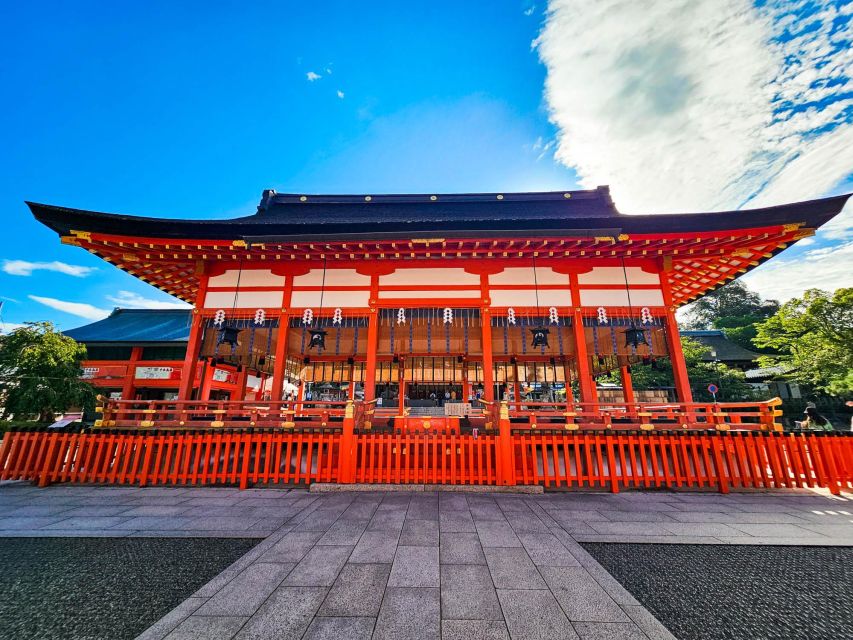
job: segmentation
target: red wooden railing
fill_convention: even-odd
[[[341,427],[346,406],[346,402],[312,401],[237,401],[121,400],[106,400],[98,409],[103,417],[95,422],[95,427],[180,429],[215,428],[248,428]]]
[[[478,427],[498,429],[501,408],[513,429],[562,428],[569,430],[641,430],[681,428],[727,430],[747,429],[776,430],[782,428],[774,421],[782,412],[777,408],[781,401],[772,400],[767,402],[739,403],[597,403],[561,402],[484,403],[487,408],[472,415]],[[104,415],[95,423],[95,427],[180,429],[211,428],[311,428],[342,427],[347,407],[346,402],[308,401],[227,401],[105,400],[99,410]],[[353,406],[354,428],[380,427],[396,410],[377,411],[375,400],[366,403],[356,402]]]

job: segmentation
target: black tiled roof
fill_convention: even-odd
[[[493,194],[327,195],[278,194],[271,190],[265,191],[256,214],[229,220],[188,220],[142,217],[94,212],[27,202],[35,218],[61,235],[67,235],[71,229],[113,234],[163,238],[209,239],[244,239],[250,242],[307,239],[417,237],[421,234],[439,234],[443,237],[529,235],[570,235],[575,237],[639,233],[674,233],[741,229],[801,222],[812,228],[820,227],[840,211],[850,194],[805,202],[750,210],[683,214],[629,215],[620,213],[614,205],[607,187],[584,191]]]

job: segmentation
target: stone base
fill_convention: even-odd
[[[334,483],[312,483],[309,490],[313,493],[382,491],[389,492],[433,492],[496,493],[531,494],[544,494],[544,487],[537,485],[496,486],[494,485],[454,485],[432,484],[403,484],[361,483],[346,484]]]

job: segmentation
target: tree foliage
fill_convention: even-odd
[[[785,377],[806,383],[818,390],[831,395],[844,395],[853,393],[853,288],[841,288],[831,294],[818,289],[807,290],[802,297],[793,299],[784,304],[773,316],[758,324],[755,342],[758,346],[774,349],[779,355],[760,358],[762,366],[786,365],[790,372]]]
[[[706,389],[709,384],[714,383],[720,388],[719,400],[735,401],[752,399],[754,394],[751,388],[746,384],[744,374],[740,370],[731,368],[720,362],[709,362],[702,359],[710,350],[698,341],[682,336],[681,342],[690,381],[697,401],[712,399]],[[636,364],[631,366],[632,382],[635,389],[650,389],[675,386],[670,358],[656,358],[653,364]],[[618,372],[614,372],[606,379],[615,383],[620,383]]]
[[[0,400],[4,416],[14,415],[18,419],[35,416],[42,421],[51,421],[56,413],[64,412],[71,408],[90,408],[94,404],[95,390],[91,385],[81,380],[81,363],[86,355],[86,348],[71,338],[63,335],[50,322],[26,323],[26,325],[0,337]]]
[[[763,300],[759,294],[751,291],[742,282],[735,280],[706,295],[691,305],[688,314],[687,329],[722,329],[727,338],[746,349],[755,350],[753,340],[756,335],[756,324],[768,318],[778,311],[780,304],[775,300]]]

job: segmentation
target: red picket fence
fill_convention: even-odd
[[[228,484],[245,488],[249,483],[302,484],[337,481],[337,462],[340,434],[317,432],[247,432],[231,431],[122,433],[102,431],[88,434],[17,432],[7,433],[0,448],[0,480],[16,479],[37,481],[42,486],[55,482],[69,482],[152,485],[161,484],[188,484],[195,485]]]
[[[809,487],[825,487],[836,493],[853,487],[853,437],[847,434],[752,432],[671,432],[611,433],[526,431],[505,435],[482,436],[410,433],[387,434],[281,430],[209,430],[174,432],[127,432],[99,431],[91,433],[8,432],[0,445],[0,480],[32,480],[42,485],[59,482],[154,485],[236,485],[243,488],[252,483],[302,485],[318,482],[411,483],[423,484],[538,485],[555,489],[589,488],[616,491],[626,488],[714,488],[718,490]]]
[[[712,434],[704,432],[637,434],[596,434],[514,435],[513,454],[516,461],[516,481],[520,484],[541,484],[546,487],[563,488],[582,487],[608,489],[615,492],[622,488],[692,488],[715,487],[724,492],[734,489],[825,487],[835,492],[853,486],[853,438],[842,434],[740,432]]]
[[[482,436],[478,437],[443,434],[361,434],[356,436],[356,458],[354,466],[354,482],[378,483],[461,484],[494,485],[498,483],[497,470],[497,436]]]

